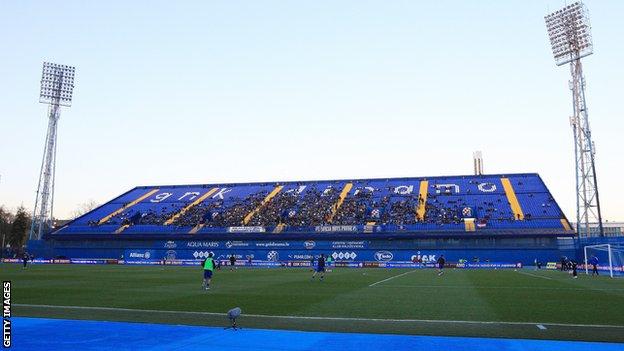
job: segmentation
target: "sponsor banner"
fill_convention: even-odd
[[[314,254],[290,254],[292,255],[288,255],[288,259],[301,260],[307,260],[308,262],[312,259],[316,257],[315,256]]]
[[[428,254],[420,253],[422,252],[418,250],[416,254],[411,256],[410,261],[414,262],[415,263],[424,263],[437,262],[437,255],[435,254]]]
[[[290,247],[291,243],[287,241],[270,241],[266,242],[256,242],[256,247],[265,248],[272,247],[270,248],[277,247]]]
[[[67,259],[53,259],[52,258],[51,263],[56,264],[70,264],[71,262],[71,260]]]
[[[288,262],[288,266],[295,267],[309,267],[311,266],[309,261],[290,261],[292,262]]]
[[[186,243],[186,247],[189,248],[215,248],[219,247],[219,242],[215,241],[190,241]]]
[[[106,261],[108,260],[100,259],[72,259],[70,260],[72,264],[106,264]]]
[[[380,251],[378,251],[374,253],[374,257],[376,261],[383,261],[383,262],[392,260],[394,256],[392,252],[384,250]]]
[[[365,249],[366,247],[366,242],[364,241],[332,241],[331,244],[331,248],[334,249]]]
[[[495,268],[493,269],[513,269],[522,268],[522,263],[509,263],[493,262],[488,263],[465,263],[456,265],[457,268],[472,269],[478,269],[482,268],[489,269]]]
[[[157,260],[143,260],[141,261],[125,261],[124,265],[125,264],[132,265],[162,265],[163,263],[163,261]]]
[[[309,240],[304,242],[304,248],[309,250],[314,248],[316,246],[316,242],[312,240]]]
[[[352,252],[346,251],[344,252],[342,251],[338,252],[332,252],[331,257],[335,260],[355,260],[358,256],[355,252],[351,251]]]
[[[315,232],[320,232],[324,233],[331,232],[356,232],[358,231],[358,227],[354,225],[331,225],[329,226],[316,226],[315,228]]]
[[[546,270],[547,269],[555,270],[559,268],[556,267],[558,267],[556,262],[547,262],[546,266]]]
[[[597,265],[597,269],[600,271],[605,271],[609,272],[610,270],[608,265]],[[624,272],[624,266],[618,266],[614,265],[612,269],[613,269],[613,272]],[[585,270],[585,265],[583,264],[579,264],[577,268],[579,270]],[[590,264],[587,264],[587,269],[591,271],[594,267]]]
[[[270,267],[268,268],[282,267],[286,265],[285,263],[276,262],[266,261],[251,261],[253,262],[251,264],[247,263],[245,264],[254,267]]]
[[[363,262],[363,267],[368,268],[377,268],[379,267],[379,263],[377,262]]]
[[[31,262],[29,263],[42,264],[47,264],[51,263],[51,260],[45,259],[34,259],[28,262]]]
[[[229,249],[234,248],[247,248],[251,245],[250,244],[249,242],[241,241],[229,241],[225,242],[225,247]]]
[[[260,226],[238,226],[234,227],[228,227],[227,231],[230,233],[263,233],[266,231],[264,227]]]
[[[133,250],[126,250],[124,254],[124,258],[126,262],[131,261],[142,261],[155,260],[156,258],[155,251],[153,250],[142,250],[137,249]]]
[[[381,268],[421,268],[434,267],[433,263],[429,265],[424,264],[408,262],[378,262],[378,267]]]
[[[338,262],[338,261],[334,263],[335,268],[336,267],[340,267],[355,268],[362,268],[363,266],[363,262]]]

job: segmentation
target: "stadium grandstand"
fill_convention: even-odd
[[[46,235],[43,256],[57,256],[95,258],[146,257],[153,259],[195,259],[208,253],[196,249],[209,249],[218,255],[236,254],[242,258],[249,257],[272,260],[305,258],[323,252],[333,255],[335,259],[348,261],[383,260],[411,261],[416,257],[433,257],[443,253],[452,260],[468,259],[522,262],[557,260],[568,247],[574,232],[557,203],[538,174],[510,174],[506,175],[490,175],[259,183],[152,186],[140,186],[129,191]]]

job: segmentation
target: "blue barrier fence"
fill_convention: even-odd
[[[224,259],[233,255],[239,260],[286,261],[307,261],[322,254],[332,257],[334,261],[357,262],[404,262],[409,261],[434,262],[443,254],[449,263],[464,260],[471,262],[520,262],[526,265],[531,264],[537,259],[542,262],[558,262],[562,255],[574,258],[576,250],[573,240],[541,240],[524,241],[520,239],[505,241],[487,239],[470,241],[446,240],[250,240],[153,240],[147,241],[38,241],[29,243],[29,251],[39,258],[51,258],[120,259],[133,261],[142,260],[189,260],[204,259],[210,252],[218,259]]]

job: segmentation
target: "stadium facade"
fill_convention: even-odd
[[[575,233],[539,174],[491,175],[314,181],[223,184],[149,186],[136,187],[86,214],[45,235],[44,240],[30,245],[30,250],[40,257],[119,259],[130,261],[201,259],[211,252],[218,258],[234,254],[240,259],[279,261],[305,261],[322,253],[332,256],[336,261],[353,262],[431,261],[444,254],[449,261],[469,260],[532,263],[536,259],[543,262],[556,261],[563,255],[575,257]]]

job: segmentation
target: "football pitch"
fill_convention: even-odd
[[[210,291],[201,290],[202,270],[198,267],[98,265],[33,265],[24,271],[19,265],[1,264],[0,271],[3,280],[12,281],[12,307],[14,316],[219,326],[227,326],[225,312],[234,307],[241,307],[243,315],[239,320],[240,325],[253,328],[319,331],[546,339],[624,342],[624,279],[594,278],[581,274],[577,280],[560,271],[508,270],[448,270],[440,277],[431,269],[363,269],[335,268],[327,274],[324,281],[312,280],[310,270],[305,268],[220,270],[215,272]]]

